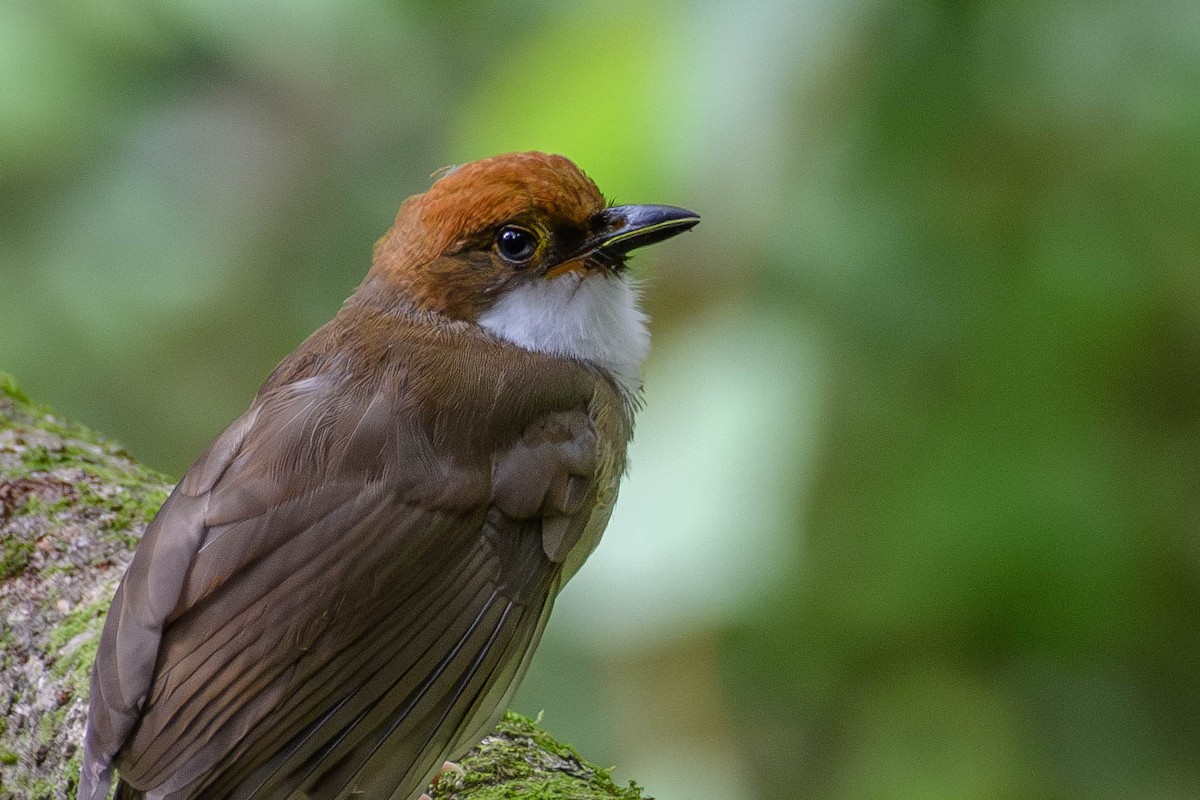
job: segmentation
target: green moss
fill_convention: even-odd
[[[21,454],[21,460],[24,467],[30,471],[47,471],[53,468],[56,464],[57,460],[53,456],[50,449],[44,446],[30,446]]]
[[[9,765],[14,765],[18,763],[19,757],[17,753],[6,750],[0,750],[0,764]]]
[[[168,491],[164,488],[149,491],[141,495],[135,494],[127,494],[125,500],[117,507],[112,509],[114,513],[114,517],[106,523],[106,529],[115,533],[120,533],[128,531],[136,525],[150,521],[168,497]],[[130,539],[127,543],[134,544],[134,540]]]
[[[0,429],[12,429],[20,433],[29,432],[34,440],[39,431],[56,438],[48,443],[30,443],[21,454],[22,470],[17,474],[9,473],[12,479],[34,472],[48,472],[62,467],[79,468],[99,480],[134,488],[148,482],[170,483],[166,477],[133,462],[122,448],[83,425],[62,420],[49,409],[35,405],[17,388],[11,374],[0,372]]]
[[[123,490],[100,493],[95,490],[94,484],[88,481],[77,482],[74,487],[79,496],[79,501],[89,508],[107,512],[100,528],[108,532],[121,533],[150,520],[165,500],[168,493],[166,487],[147,487],[142,480],[133,481],[127,476],[108,476],[101,479],[84,466],[84,471],[100,479],[100,484],[110,487],[121,486]]]
[[[49,800],[60,796],[64,796],[60,786],[52,780],[45,778],[39,778],[30,784],[29,789],[29,796],[30,800]]]
[[[69,798],[75,798],[78,788],[78,780],[82,767],[82,756],[83,748],[79,747],[68,761],[65,770],[67,777],[65,785],[62,788],[62,794]]]
[[[21,508],[16,511],[16,515],[33,515],[49,517],[70,509],[73,505],[72,498],[68,496],[62,496],[53,502],[49,502],[34,493],[27,497]]]
[[[0,371],[0,394],[6,395],[13,400],[24,405],[32,405],[30,399],[17,387],[15,379],[10,373]]]
[[[462,797],[472,800],[616,800],[640,800],[644,797],[639,787],[632,783],[626,787],[618,787],[610,778],[610,771],[591,766],[572,748],[553,739],[527,718],[509,711],[498,727],[499,736],[489,738],[462,761],[464,775],[445,774],[433,796],[438,800]]]
[[[88,468],[86,465],[99,466],[104,464],[103,451],[98,453],[93,449],[76,445],[66,444],[56,446],[38,445],[28,446],[21,455],[22,464],[28,472],[47,472],[63,466]]]
[[[43,713],[38,720],[38,741],[45,743],[49,743],[53,741],[58,730],[62,723],[63,714],[59,711],[47,713]]]
[[[4,540],[0,546],[0,581],[16,576],[22,573],[27,566],[35,547],[34,543],[13,537]]]
[[[51,667],[52,674],[61,677],[71,673],[86,679],[98,645],[98,634],[109,604],[108,597],[94,603],[73,609],[52,631],[48,639],[46,651],[57,655]],[[78,641],[82,634],[95,633],[95,635]]]

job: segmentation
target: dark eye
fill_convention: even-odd
[[[496,244],[497,249],[501,256],[510,262],[521,263],[527,261],[533,256],[537,248],[537,240],[534,234],[527,230],[519,227],[510,225],[502,228],[497,235]]]

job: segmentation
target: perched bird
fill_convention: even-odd
[[[593,182],[565,157],[536,153],[501,155],[452,169],[402,205],[393,228],[377,243],[370,272],[337,315],[279,364],[246,412],[229,426],[189,470],[146,531],[111,606],[96,655],[79,799],[102,800],[117,770],[119,798],[415,798],[444,761],[469,749],[494,725],[516,689],[542,633],[555,595],[596,545],[617,497],[648,344],[646,321],[625,267],[627,252],[692,228],[700,219],[690,211],[662,205],[608,206]]]

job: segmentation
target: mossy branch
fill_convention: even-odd
[[[116,444],[29,401],[6,373],[0,373],[0,800],[44,800],[74,797],[86,714],[89,674],[107,606],[143,530],[171,489],[170,479],[141,465]],[[545,800],[644,800],[638,786],[617,787],[606,772],[589,764],[570,748],[559,744],[525,718],[510,713],[493,734],[462,760],[463,774],[445,773],[429,792],[437,800],[501,800],[512,797]]]

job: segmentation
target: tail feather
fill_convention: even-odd
[[[119,779],[113,800],[143,800],[145,796],[144,792],[133,787]]]

